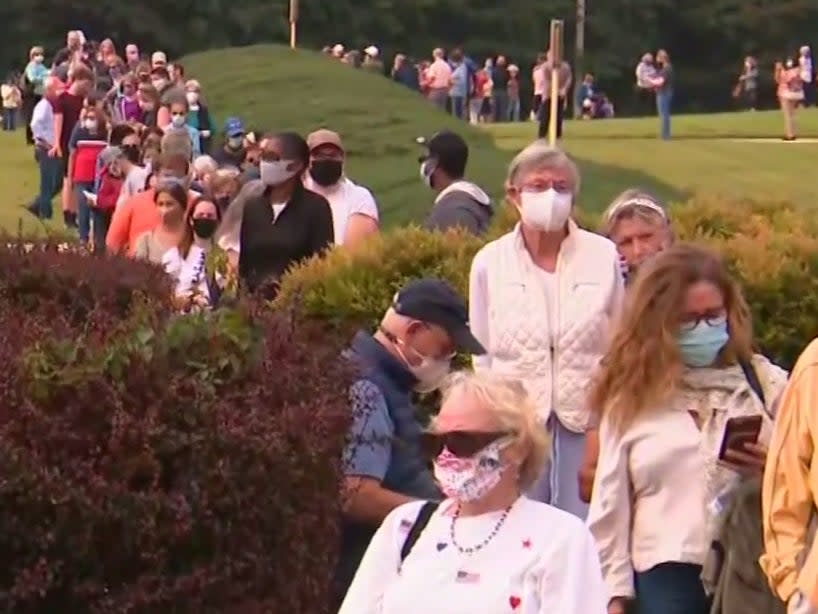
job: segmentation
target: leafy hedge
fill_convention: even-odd
[[[671,208],[675,230],[680,239],[704,242],[720,251],[731,269],[742,283],[753,313],[757,340],[762,350],[784,366],[792,366],[801,350],[818,331],[818,229],[818,220],[788,203],[763,203],[701,195]],[[416,228],[399,230],[381,237],[357,251],[336,250],[324,259],[314,259],[295,269],[285,277],[277,306],[296,306],[308,315],[328,321],[348,335],[359,326],[373,326],[389,304],[393,294],[407,279],[424,276],[442,276],[466,294],[471,260],[484,241],[457,232],[445,234],[431,233]],[[508,230],[517,219],[507,207],[500,212],[488,238],[496,238]],[[600,221],[582,212],[579,221],[585,227],[593,229]]]
[[[0,610],[19,612],[324,612],[337,552],[341,455],[348,426],[347,379],[338,362],[339,346],[324,329],[251,304],[205,316],[173,317],[168,305],[169,287],[155,268],[122,260],[0,248],[0,479]]]

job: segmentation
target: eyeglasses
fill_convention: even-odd
[[[553,181],[546,183],[541,183],[519,187],[519,192],[537,193],[541,193],[546,191],[552,189],[560,193],[570,193],[572,190],[570,183],[566,181]]]
[[[445,449],[458,458],[470,458],[491,444],[511,434],[507,432],[484,432],[462,431],[452,431],[444,433],[436,433],[426,432],[421,435],[421,448],[426,458],[435,458]]]
[[[686,314],[683,318],[682,322],[680,326],[680,330],[685,331],[689,331],[694,329],[701,323],[703,322],[712,327],[720,326],[726,322],[726,315],[722,311],[703,314]]]

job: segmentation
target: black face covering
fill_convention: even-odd
[[[130,162],[134,164],[138,164],[140,157],[141,153],[139,147],[136,145],[123,145],[121,149],[126,159]]]
[[[311,163],[309,171],[311,176],[315,182],[319,185],[326,187],[333,185],[341,178],[343,171],[343,162],[339,160],[316,160]]]
[[[210,218],[194,218],[192,221],[193,229],[196,236],[202,239],[210,239],[214,234],[218,225],[218,220]]]

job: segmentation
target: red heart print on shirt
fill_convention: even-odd
[[[515,610],[519,607],[521,603],[521,599],[517,596],[513,595],[509,597],[509,603],[512,609]]]

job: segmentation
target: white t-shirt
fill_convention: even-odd
[[[377,204],[371,192],[366,188],[356,184],[347,178],[343,178],[337,185],[326,188],[315,183],[307,173],[303,183],[306,188],[325,197],[329,203],[332,211],[334,230],[334,240],[336,245],[343,245],[348,222],[351,216],[357,214],[365,215],[377,221],[379,217]]]
[[[608,599],[595,546],[589,532],[578,518],[545,504],[522,497],[513,506],[504,523],[487,545],[470,555],[461,553],[451,540],[453,501],[446,501],[436,510],[406,560],[400,566],[400,550],[423,502],[413,502],[398,507],[389,514],[373,538],[338,614],[459,614],[606,614]],[[484,541],[496,527],[502,511],[457,519],[454,537],[462,548],[473,547]]]
[[[175,295],[183,298],[194,292],[210,298],[210,293],[207,281],[206,262],[207,254],[202,248],[194,244],[190,248],[187,257],[183,258],[178,248],[174,247],[166,252],[162,258],[162,263],[166,271],[176,282]]]

